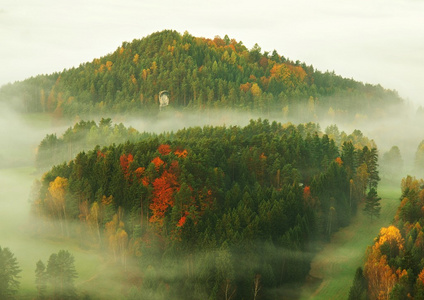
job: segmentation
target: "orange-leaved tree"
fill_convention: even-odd
[[[158,151],[161,155],[165,156],[168,155],[172,151],[169,145],[167,144],[162,144],[158,147]]]
[[[149,206],[152,212],[152,216],[150,218],[150,222],[157,223],[161,226],[163,225],[163,219],[168,207],[170,206],[172,207],[174,203],[174,192],[178,189],[179,185],[175,174],[165,170],[160,177],[155,179],[153,183],[153,197],[152,201]]]
[[[152,162],[155,166],[157,171],[159,171],[160,167],[165,164],[164,161],[160,158],[159,157],[155,157],[152,161]]]
[[[124,154],[123,153],[120,157],[120,164],[124,175],[127,180],[131,179],[130,178],[130,175],[129,168],[134,159],[132,154],[130,152],[128,155]]]

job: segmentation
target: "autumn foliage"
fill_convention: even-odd
[[[365,266],[364,273],[368,281],[368,289],[371,299],[388,299],[391,291],[395,284],[399,281],[401,277],[407,275],[407,271],[400,268],[396,269],[396,268],[388,264],[388,258],[392,258],[398,255],[404,248],[404,241],[399,230],[394,226],[390,226],[387,228],[381,228],[379,237],[376,242],[369,251],[368,257]]]
[[[161,155],[165,156],[172,152],[171,147],[169,145],[165,144],[161,144],[158,148],[158,151]]]
[[[56,117],[115,111],[130,112],[137,111],[147,114],[158,111],[157,102],[159,86],[169,88],[170,99],[176,107],[187,107],[192,102],[191,108],[202,110],[213,107],[232,108],[237,106],[245,110],[261,111],[265,108],[276,113],[287,107],[286,113],[294,117],[297,113],[297,105],[307,104],[309,96],[321,100],[315,104],[319,109],[310,112],[310,116],[319,115],[326,116],[329,110],[334,117],[343,118],[347,116],[353,119],[355,115],[367,113],[370,117],[381,113],[388,104],[401,104],[402,100],[394,91],[344,78],[332,72],[321,72],[310,65],[297,61],[291,61],[275,51],[273,53],[263,52],[257,44],[251,49],[234,39],[217,37],[213,38],[194,37],[188,33],[181,34],[175,31],[167,30],[154,33],[142,39],[135,39],[105,56],[71,69],[49,75],[42,75],[2,88],[5,92],[0,94],[5,100],[17,98],[24,99],[22,110],[28,112],[55,112]]]
[[[181,158],[185,158],[188,154],[187,150],[183,149],[185,150],[180,150],[178,149],[174,152],[177,157]]]
[[[157,171],[159,171],[160,168],[163,164],[164,166],[164,161],[159,157],[155,157],[152,161],[152,162],[155,166]]]
[[[144,173],[145,172],[145,168],[143,167],[138,167],[134,172],[137,177],[138,178],[140,179]]]
[[[163,223],[163,218],[169,206],[173,206],[174,202],[173,196],[174,192],[178,189],[177,179],[175,175],[165,170],[162,175],[153,182],[153,198],[151,204],[149,206],[152,212],[152,216],[150,218],[150,222],[156,222],[160,225],[164,224]]]
[[[186,220],[186,216],[184,215],[185,216],[181,217],[177,224],[177,227],[181,227],[185,224]]]
[[[130,152],[128,155],[124,154],[121,155],[120,160],[120,164],[125,177],[128,180],[130,176],[129,170],[130,164],[134,161],[133,156]]]
[[[37,199],[33,202],[34,210],[40,218],[61,225],[51,231],[67,235],[66,220],[74,221],[77,235],[84,247],[104,250],[112,260],[125,266],[128,258],[136,258],[141,265],[139,287],[140,291],[146,291],[150,272],[164,275],[168,257],[176,258],[176,268],[182,274],[172,282],[159,278],[158,290],[167,285],[173,294],[178,288],[188,296],[198,281],[200,292],[192,298],[203,299],[207,293],[214,299],[225,299],[225,291],[236,291],[234,299],[250,299],[253,279],[255,278],[255,289],[267,292],[295,280],[303,280],[309,271],[310,260],[293,254],[310,250],[309,243],[318,238],[327,238],[341,226],[347,226],[351,215],[360,199],[355,193],[349,193],[358,185],[357,166],[364,163],[361,157],[362,149],[352,149],[352,154],[357,160],[349,166],[348,153],[337,145],[314,124],[299,125],[272,123],[266,120],[251,121],[247,126],[188,128],[172,134],[145,136],[146,140],[99,148],[80,153],[71,163],[57,165],[43,177]],[[380,267],[368,267],[367,274],[381,280],[385,278],[389,289],[402,280],[405,267],[391,265],[394,256],[405,251],[411,245],[424,246],[423,234],[410,242],[392,228],[383,231],[372,262]],[[411,232],[422,230],[418,226],[406,227]],[[111,125],[106,120],[99,127],[106,128]],[[122,54],[134,57],[134,53],[125,50]],[[205,273],[196,272],[206,264]],[[343,156],[343,165],[334,160]],[[166,294],[164,298],[171,299],[173,295]],[[142,64],[141,54],[137,64]],[[260,291],[256,297],[263,297]],[[260,88],[259,77],[256,83]],[[205,252],[214,254],[204,256]]]
[[[364,274],[368,283],[368,295],[370,299],[421,299],[424,295],[424,268],[423,264],[424,258],[424,232],[422,226],[424,219],[424,205],[422,180],[418,180],[410,176],[402,179],[401,186],[402,198],[394,220],[394,224],[380,230],[380,232],[373,245],[368,251],[364,270]]]

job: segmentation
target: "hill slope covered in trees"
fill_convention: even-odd
[[[374,244],[368,248],[364,268],[358,268],[350,292],[350,299],[424,299],[424,232],[423,228],[424,220],[423,214],[424,210],[424,180],[408,176],[401,181],[401,191],[400,204],[391,226],[381,228],[380,233],[375,239]]]
[[[75,236],[88,246],[110,251],[115,260],[125,264],[128,259],[135,259],[140,266],[131,293],[136,299],[138,295],[148,295],[162,299],[176,298],[205,299],[245,299],[259,293],[263,299],[273,299],[283,293],[277,289],[287,283],[302,281],[308,272],[313,242],[328,238],[338,227],[348,225],[350,217],[356,210],[357,203],[364,197],[367,187],[377,185],[378,178],[376,148],[354,147],[351,142],[346,142],[340,147],[325,134],[318,132],[316,127],[294,126],[259,120],[250,122],[246,127],[198,127],[181,130],[175,133],[153,136],[142,141],[109,146],[79,153],[72,161],[54,167],[43,176],[37,199],[33,203],[33,212],[46,222],[39,228],[40,232],[55,231],[62,236]],[[77,223],[75,231],[69,226]]]
[[[112,144],[122,144],[128,141],[135,142],[151,139],[158,135],[148,132],[141,133],[132,127],[125,127],[122,123],[116,124],[112,124],[111,118],[102,118],[97,124],[93,121],[81,121],[76,123],[70,127],[59,137],[55,134],[47,134],[40,143],[36,151],[35,164],[38,171],[45,171],[55,165],[72,160],[79,152],[91,150],[97,146],[101,147],[108,146]],[[345,142],[350,142],[357,148],[365,146],[369,148],[376,148],[375,142],[364,136],[360,130],[354,130],[350,135],[342,131],[341,133],[336,125],[331,125],[324,129],[329,138],[335,141],[337,147],[339,147]],[[320,128],[318,124],[310,122],[298,125],[300,134],[304,137],[315,132],[320,132]],[[157,138],[161,139],[173,137],[175,133],[171,132],[166,134],[163,133]]]
[[[301,117],[305,121],[315,116],[324,116],[337,117],[341,119],[352,118],[357,115],[380,116],[392,105],[402,103],[396,92],[336,75],[334,72],[322,72],[304,63],[290,61],[275,51],[271,53],[263,52],[257,44],[250,51],[242,43],[227,37],[210,39],[192,36],[186,32],[182,35],[175,31],[165,30],[131,42],[125,42],[112,53],[82,64],[78,67],[49,75],[41,75],[0,88],[0,100],[11,102],[22,111],[31,112],[54,112],[56,116],[72,116],[103,112],[131,112],[138,111],[149,113],[158,112],[158,93],[163,90],[169,90],[171,106],[179,108],[189,107],[200,110],[223,107],[257,111],[268,114],[277,112],[286,116]]]

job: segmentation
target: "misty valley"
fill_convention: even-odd
[[[34,77],[0,87],[0,218],[0,299],[385,299],[424,299],[424,161],[423,110],[410,107],[395,91],[345,78],[284,57],[276,52],[263,52],[257,44],[251,50],[230,37],[208,39],[167,30],[130,42],[125,42],[113,52],[72,69]]]

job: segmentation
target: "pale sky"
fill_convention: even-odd
[[[226,33],[229,37],[243,42],[250,50],[256,42],[265,51],[271,52],[275,49],[282,55],[295,61],[299,60],[322,71],[330,70],[342,76],[373,84],[380,84],[386,88],[397,90],[403,98],[424,106],[424,0],[418,0],[323,0],[319,1],[293,0],[234,1],[214,0],[206,1],[182,0],[178,1],[164,0],[137,1],[133,0],[120,1],[114,0],[2,0],[0,4],[0,85],[38,75],[61,71],[113,52],[124,42],[142,38],[154,32],[166,29],[174,29],[181,33],[187,30],[191,35],[212,38],[217,35],[223,37]]]

